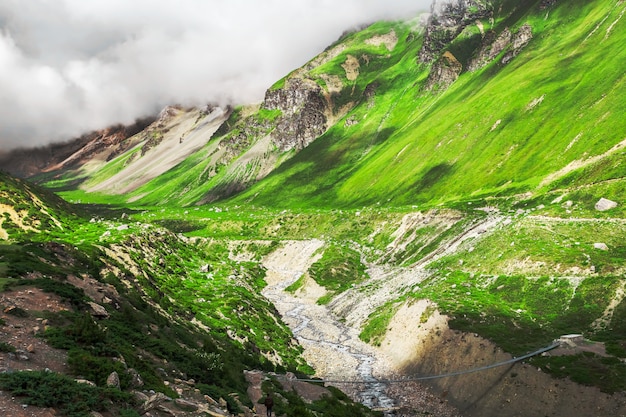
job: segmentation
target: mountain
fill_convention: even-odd
[[[56,173],[64,185],[75,178],[88,178],[81,190],[125,195],[124,199],[147,205],[169,202],[186,205],[201,204],[239,193],[270,174],[270,178],[241,195],[241,201],[273,206],[276,201],[325,207],[356,207],[380,203],[395,205],[435,205],[469,198],[508,197],[527,193],[544,194],[566,188],[607,185],[624,176],[614,165],[624,142],[622,86],[621,9],[615,2],[581,3],[573,12],[563,2],[505,1],[497,7],[485,2],[468,2],[465,14],[451,9],[452,18],[438,17],[423,31],[417,22],[377,23],[360,32],[349,34],[305,65],[271,87],[259,107],[238,107],[217,133],[199,131],[191,122],[197,116],[189,114],[190,125],[176,127],[204,137],[202,149],[191,149],[172,164],[163,164],[164,173],[139,173],[129,161],[158,159],[157,145],[146,157],[146,146],[151,146],[147,131],[133,139],[143,149],[139,155],[135,146],[104,165]],[[153,183],[113,186],[139,174]],[[183,133],[176,131],[162,147],[177,145]],[[607,198],[617,197],[618,187],[605,191]],[[173,128],[163,123],[160,134]],[[148,129],[158,137],[158,126]]]
[[[109,159],[126,150],[124,140],[145,129],[154,119],[146,118],[137,121],[132,125],[128,126],[118,125],[86,134],[78,138],[62,143],[39,148],[31,149],[22,148],[0,156],[2,163],[3,170],[19,177],[29,177],[38,173],[53,170],[70,169],[87,163],[101,156],[102,151],[105,159]]]
[[[344,35],[325,51],[268,88],[263,102],[230,108],[166,108],[142,130],[129,129],[114,142],[97,133],[88,147],[74,141],[71,150],[28,179],[78,205],[70,206],[52,196],[43,207],[27,191],[35,186],[3,175],[2,181],[15,189],[2,194],[4,250],[0,271],[10,271],[22,255],[35,264],[7,274],[7,288],[41,284],[42,277],[78,288],[80,273],[58,259],[80,259],[88,273],[84,280],[118,293],[92,294],[75,302],[76,319],[95,302],[110,315],[97,321],[110,332],[104,347],[94,344],[102,336],[86,319],[61,322],[72,340],[55,346],[85,356],[112,372],[120,355],[161,393],[175,379],[137,366],[145,356],[120,341],[126,339],[203,385],[206,394],[232,403],[251,408],[243,370],[286,371],[336,378],[403,380],[375,392],[338,385],[352,397],[371,407],[392,403],[398,413],[471,416],[558,415],[625,415],[626,347],[624,167],[622,163],[626,136],[623,72],[626,6],[622,1],[435,1],[431,17],[398,22],[380,22]],[[195,359],[179,358],[167,344],[173,340],[217,373],[192,371]],[[479,368],[500,362],[507,366],[430,380],[426,389],[416,378]],[[115,324],[129,315],[141,315],[137,328]],[[549,351],[516,364],[515,358],[544,347]],[[300,405],[283,386],[280,399],[293,408]],[[73,327],[97,334],[84,342]],[[104,371],[90,378],[102,388]],[[118,310],[115,303],[126,298],[129,305]],[[336,392],[344,407],[353,406]]]

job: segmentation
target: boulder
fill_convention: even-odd
[[[120,388],[120,381],[118,373],[114,371],[107,377],[106,384],[107,386],[111,387]]]
[[[134,390],[132,393],[135,400],[139,403],[145,403],[150,398],[146,394],[140,391]]]
[[[607,251],[609,250],[608,246],[604,243],[594,243],[594,245],[593,245],[595,249],[604,250],[602,251]]]
[[[100,318],[108,318],[109,314],[104,307],[96,303],[92,302],[88,302],[89,305],[91,309],[91,314],[93,317]]]
[[[174,400],[174,402],[177,406],[183,410],[188,411],[195,411],[199,408],[197,404],[190,401],[183,399],[179,398]]]
[[[617,207],[617,203],[613,201],[603,198],[601,198],[595,205],[595,209],[599,211],[606,211],[611,209]]]
[[[152,395],[140,406],[138,411],[140,415],[144,415],[149,411],[158,408],[163,402],[170,400],[165,394],[158,392]]]

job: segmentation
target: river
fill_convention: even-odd
[[[332,316],[328,309],[315,303],[320,294],[314,291],[300,293],[297,297],[284,289],[300,278],[314,261],[317,251],[324,243],[318,240],[289,242],[266,258],[263,263],[267,271],[267,285],[262,294],[273,303],[304,349],[304,358],[316,371],[315,376],[326,380],[349,395],[352,399],[372,408],[390,410],[395,406],[395,401],[386,395],[387,385],[377,380],[388,372],[387,361],[371,346],[360,340],[356,330],[345,325]]]

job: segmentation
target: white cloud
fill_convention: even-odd
[[[214,101],[242,103],[262,100],[264,91],[271,84],[321,51],[347,29],[379,19],[407,17],[428,8],[430,1],[420,0],[242,0],[27,0],[1,0],[0,12],[0,148],[38,145],[70,137],[117,122],[129,123],[138,117],[153,113],[169,103],[198,104]]]

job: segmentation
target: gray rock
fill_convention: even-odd
[[[91,309],[91,313],[93,317],[102,318],[108,318],[109,314],[104,307],[96,303],[92,302],[88,302],[89,305]]]
[[[107,377],[106,384],[107,386],[111,387],[120,388],[120,381],[118,373],[114,371]]]
[[[611,209],[617,207],[618,204],[616,202],[603,198],[601,198],[595,205],[595,209],[599,211],[606,211]]]
[[[140,407],[138,411],[140,415],[146,414],[149,411],[157,408],[164,402],[170,400],[165,394],[158,392],[148,398]]]
[[[149,397],[145,393],[138,391],[134,390],[136,391],[132,391],[133,396],[137,401],[138,402],[142,403],[142,404],[148,401]]]
[[[594,243],[594,245],[593,245],[595,249],[604,250],[602,251],[607,251],[609,250],[608,246],[604,243]]]
[[[179,398],[174,400],[174,403],[180,408],[186,411],[195,411],[199,408],[197,404],[190,401],[183,399]]]

